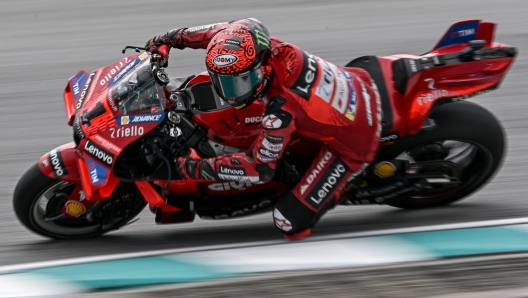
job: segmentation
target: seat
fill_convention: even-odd
[[[382,136],[387,134],[391,131],[393,124],[393,113],[391,104],[381,67],[377,57],[375,56],[365,56],[354,59],[345,66],[347,67],[352,67],[361,68],[367,71],[370,75],[374,81],[378,88],[380,96],[382,112]]]
[[[395,83],[395,87],[398,92],[403,95],[404,95],[409,77],[414,74],[414,72],[410,72],[407,68],[408,68],[406,62],[406,61],[413,60],[411,59],[401,58],[396,60],[392,62],[393,74],[393,79]]]

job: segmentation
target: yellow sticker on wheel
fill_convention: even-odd
[[[375,166],[374,172],[376,175],[382,178],[387,178],[393,176],[396,171],[396,168],[392,163],[384,161],[379,163]]]
[[[65,212],[74,217],[78,217],[83,214],[85,213],[86,209],[84,205],[79,202],[75,201],[67,201],[65,205]]]

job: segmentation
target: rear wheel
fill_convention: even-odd
[[[30,230],[43,236],[59,239],[77,239],[95,237],[119,228],[126,224],[140,213],[146,205],[146,203],[133,185],[120,183],[110,198],[95,204],[92,210],[77,218],[66,217],[62,214],[61,209],[66,201],[72,194],[76,188],[76,184],[50,178],[41,173],[37,165],[33,165],[21,178],[14,191],[13,204],[15,212],[20,222]]]
[[[483,186],[497,170],[501,162],[505,148],[505,135],[498,120],[487,110],[471,102],[455,102],[441,105],[435,108],[429,117],[435,121],[436,125],[434,129],[429,131],[424,131],[416,135],[406,137],[390,145],[381,148],[376,160],[393,159],[403,159],[411,162],[436,161],[443,160],[455,163],[462,169],[459,185],[452,187],[444,187],[440,186],[424,191],[402,195],[395,198],[387,203],[391,206],[408,209],[432,207],[450,204],[467,196]]]

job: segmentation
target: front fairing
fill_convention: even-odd
[[[75,103],[75,118],[73,122],[73,126],[76,143],[82,156],[80,168],[85,181],[82,188],[89,187],[96,189],[103,188],[112,177],[111,170],[119,154],[130,144],[157,127],[165,118],[164,107],[166,103],[166,98],[163,87],[156,83],[152,74],[148,53],[133,55],[120,60],[111,65],[104,67],[93,72],[79,93],[80,95]]]

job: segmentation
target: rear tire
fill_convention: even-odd
[[[13,205],[16,216],[23,225],[34,233],[47,237],[58,239],[79,239],[95,237],[119,228],[126,224],[140,213],[147,204],[143,199],[135,201],[129,212],[118,218],[112,218],[113,221],[111,225],[106,225],[96,222],[90,222],[84,218],[80,217],[76,219],[70,218],[65,218],[53,221],[45,221],[45,214],[49,208],[58,210],[53,210],[54,214],[59,214],[63,204],[54,204],[48,205],[52,200],[45,201],[46,196],[52,196],[60,191],[72,193],[74,184],[51,178],[43,174],[39,169],[38,164],[34,164],[21,178],[15,187],[13,198]],[[105,200],[109,202],[115,197],[116,190],[112,197]]]
[[[505,135],[500,123],[489,111],[478,105],[471,102],[454,102],[436,106],[429,117],[435,121],[436,127],[429,131],[423,131],[418,134],[403,138],[395,142],[395,144],[382,147],[379,151],[376,160],[394,159],[415,148],[419,148],[426,145],[440,142],[453,141],[468,145],[469,149],[474,151],[474,155],[464,169],[461,181],[461,186],[435,193],[424,193],[401,195],[387,204],[399,208],[410,209],[425,208],[446,205],[462,199],[480,188],[490,179],[500,166],[505,148]]]

